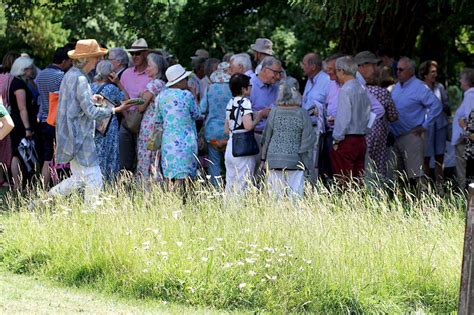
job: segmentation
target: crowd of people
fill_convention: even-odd
[[[397,60],[381,52],[362,51],[353,56],[338,53],[323,59],[319,54],[311,52],[305,55],[300,64],[307,79],[304,89],[300,89],[298,81],[287,73],[273,51],[273,44],[269,39],[259,38],[249,48],[250,53],[226,54],[222,60],[211,58],[206,50],[199,48],[191,58],[192,71],[188,71],[165,50],[150,48],[143,37],[127,48],[106,49],[93,39],[76,41],[57,49],[52,57],[52,64],[39,70],[28,55],[11,52],[4,55],[0,73],[0,88],[3,104],[0,108],[0,185],[19,192],[30,182],[39,179],[50,195],[65,195],[82,186],[87,200],[99,194],[105,182],[112,182],[125,173],[132,173],[136,179],[148,183],[183,184],[199,175],[227,193],[241,192],[249,185],[265,185],[276,195],[303,196],[305,183],[315,184],[319,180],[328,185],[335,179],[340,186],[354,180],[362,184],[367,177],[387,183],[403,176],[409,185],[424,186],[433,181],[438,192],[443,193],[446,169],[456,167],[455,181],[463,190],[474,178],[472,160],[474,156],[474,69],[465,68],[458,79],[465,95],[450,124],[451,112],[445,87],[437,81],[439,64],[432,60],[422,62],[418,68],[413,59],[402,57]]]

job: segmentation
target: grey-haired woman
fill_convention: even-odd
[[[142,95],[145,101],[144,105],[140,106],[139,110],[145,113],[141,122],[137,145],[137,157],[138,161],[137,168],[137,173],[145,178],[151,177],[158,178],[159,176],[159,168],[157,156],[157,151],[152,151],[147,149],[147,142],[154,129],[159,127],[157,124],[155,119],[157,108],[155,101],[159,94],[165,86],[165,72],[168,66],[166,59],[161,55],[154,53],[150,53],[147,57],[148,66],[145,70],[148,76],[152,78],[153,80],[147,84],[146,89]]]
[[[286,83],[282,83],[279,88],[278,97],[276,102],[278,106],[271,111],[264,130],[262,138],[262,163],[266,162],[269,170],[268,181],[268,185],[269,191],[278,195],[282,195],[287,193],[291,196],[302,196],[304,192],[304,184],[305,172],[312,182],[315,180],[315,172],[313,158],[313,150],[316,139],[311,120],[307,111],[301,108],[301,94],[293,87]]]
[[[107,182],[113,180],[119,171],[119,128],[117,116],[113,115],[105,134],[95,131],[95,142],[98,160],[102,175]],[[110,75],[113,71],[113,64],[108,60],[101,60],[96,67],[96,74],[94,78],[94,82],[91,86],[92,94],[99,94],[104,96],[115,103],[120,104],[124,99],[128,98],[125,92],[115,85],[114,85],[110,79]]]

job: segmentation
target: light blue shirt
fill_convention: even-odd
[[[399,119],[395,122],[392,123],[390,129],[394,136],[400,136],[408,133],[419,125],[426,129],[433,124],[435,119],[440,113],[442,109],[441,103],[431,90],[420,80],[414,76],[402,84],[399,81],[392,90],[392,98],[399,113]]]
[[[367,92],[361,84],[355,79],[346,82],[339,91],[337,111],[333,133],[333,139],[337,141],[342,141],[346,135],[365,135],[368,130],[368,124],[370,117],[371,107],[371,103]]]
[[[328,95],[330,80],[329,75],[323,71],[321,71],[312,78],[308,78],[303,95],[303,101],[302,108],[310,111],[316,108],[317,116],[311,115],[310,117],[312,121],[313,125],[317,125],[317,130],[324,133],[324,126],[325,128],[323,110]]]
[[[459,122],[459,118],[467,118],[472,110],[474,110],[474,86],[464,92],[464,96],[463,100],[461,104],[455,113],[454,118],[452,125],[452,134],[451,145],[457,145],[462,137],[464,130],[460,127]]]
[[[275,107],[275,103],[277,98],[278,92],[278,83],[274,84],[264,84],[257,75],[251,77],[250,83],[252,86],[250,96],[250,100],[252,104],[252,109],[254,113],[268,107]],[[255,127],[255,131],[262,132],[265,126],[266,119],[262,119]]]
[[[224,127],[226,116],[226,107],[229,101],[232,97],[228,82],[224,82],[222,83],[212,83],[204,94],[201,100],[200,106],[202,114],[206,117],[204,126],[205,130],[205,138],[207,142],[213,139],[220,140],[228,138],[224,133]]]

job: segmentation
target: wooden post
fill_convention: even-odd
[[[469,184],[468,199],[466,218],[465,230],[464,245],[462,266],[461,281],[459,301],[458,314],[462,315],[473,314],[474,312],[474,241],[474,184]]]

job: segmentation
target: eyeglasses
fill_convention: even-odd
[[[279,70],[275,70],[269,67],[265,67],[270,70],[275,74],[281,75],[283,74],[283,70],[277,71]]]
[[[399,72],[402,72],[406,69],[401,68],[397,68],[398,73]]]

